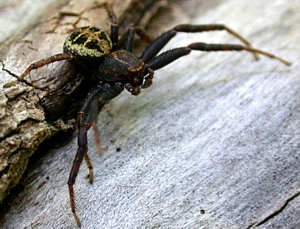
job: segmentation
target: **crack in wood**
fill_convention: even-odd
[[[254,223],[248,226],[246,229],[249,229],[253,227],[253,226],[256,227],[260,226],[266,223],[270,220],[277,216],[279,214],[284,211],[284,210],[288,205],[289,203],[299,196],[300,196],[300,191],[299,191],[293,195],[285,201],[283,205],[278,209],[273,212],[273,213],[269,215],[265,218],[259,222],[258,223]]]

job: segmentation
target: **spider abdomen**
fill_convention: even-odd
[[[85,65],[100,63],[106,55],[110,53],[112,49],[112,42],[108,34],[104,31],[98,28],[90,26],[86,26],[77,29],[72,32],[66,39],[63,47],[64,53],[71,54],[76,62]]]

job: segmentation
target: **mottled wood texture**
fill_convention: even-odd
[[[104,154],[102,158],[98,156],[93,133],[89,133],[89,154],[94,167],[94,182],[91,186],[86,177],[88,169],[83,165],[75,185],[77,212],[81,219],[83,228],[253,228],[297,228],[300,224],[300,159],[300,94],[299,65],[300,53],[299,41],[300,1],[264,0],[247,2],[235,0],[211,1],[182,0],[170,3],[147,30],[155,36],[179,23],[224,23],[251,41],[253,46],[274,53],[294,63],[288,67],[276,61],[263,57],[257,62],[250,53],[204,53],[196,52],[163,69],[156,72],[153,86],[136,97],[125,92],[106,106],[99,117],[98,123]],[[49,153],[38,161],[25,176],[25,189],[11,202],[11,206],[3,215],[0,226],[4,228],[74,228],[76,224],[70,211],[68,191],[66,183],[77,146],[75,138],[71,143]],[[198,35],[180,34],[174,38],[166,50],[198,41],[218,43],[240,43],[225,32],[212,32]]]
[[[0,15],[5,22],[1,28],[6,39],[2,41],[0,54],[2,66],[0,73],[1,90],[0,95],[0,202],[18,182],[27,166],[29,158],[44,141],[62,131],[73,129],[78,110],[90,88],[82,79],[81,75],[77,74],[72,65],[67,61],[61,61],[33,71],[25,79],[33,84],[35,88],[21,84],[2,90],[2,85],[14,79],[22,73],[31,63],[61,52],[64,41],[67,35],[76,28],[88,25],[96,26],[109,31],[110,23],[107,13],[99,0],[97,5],[94,1],[56,1],[50,0],[40,5],[29,1],[24,1],[22,5],[14,5],[13,1],[4,4]],[[144,26],[159,7],[167,1],[145,1],[133,0],[128,2],[110,1],[120,22],[120,34],[122,34],[132,25]],[[18,29],[14,26],[19,19]],[[26,10],[26,15],[21,13]]]

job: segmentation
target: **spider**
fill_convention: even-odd
[[[261,50],[252,48],[249,42],[237,33],[225,25],[221,24],[211,24],[201,25],[183,24],[176,26],[172,29],[167,31],[152,41],[149,37],[140,27],[130,27],[119,41],[118,34],[118,24],[114,13],[110,4],[103,3],[111,22],[111,31],[110,36],[105,32],[98,28],[90,26],[82,27],[74,30],[66,39],[63,48],[63,53],[54,55],[31,64],[17,80],[6,84],[4,87],[9,87],[20,81],[25,81],[24,77],[28,75],[31,71],[57,61],[70,60],[81,74],[90,79],[95,85],[86,98],[79,111],[77,120],[79,133],[78,134],[78,148],[68,181],[68,186],[72,213],[79,227],[81,226],[80,220],[76,213],[73,187],[83,159],[85,160],[89,170],[89,182],[93,183],[93,178],[92,165],[87,153],[88,147],[87,133],[92,125],[96,131],[95,125],[95,121],[101,110],[108,101],[116,97],[125,89],[133,95],[137,95],[144,89],[151,86],[155,70],[159,69],[186,55],[190,54],[194,50],[207,52],[214,51],[247,51],[252,53],[257,60],[259,54],[264,55],[270,58],[276,59],[286,65],[290,65],[291,63],[274,55]],[[160,51],[178,32],[191,33],[197,33],[218,30],[223,30],[234,36],[244,43],[244,45],[232,44],[210,44],[198,42],[190,45],[169,50],[157,55]],[[151,42],[142,54],[140,58],[136,57],[133,53],[135,33],[144,40]],[[98,149],[100,153],[102,149]]]

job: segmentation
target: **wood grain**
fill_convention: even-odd
[[[77,209],[83,228],[297,228],[300,224],[299,218],[300,166],[299,156],[300,148],[300,96],[299,63],[300,55],[298,26],[300,1],[264,0],[247,2],[238,0],[208,1],[171,1],[146,30],[151,34],[158,34],[180,23],[224,23],[251,41],[253,46],[275,54],[292,62],[292,66],[288,67],[276,61],[263,57],[258,61],[253,60],[253,55],[244,52],[208,53],[196,52],[155,73],[154,85],[136,97],[123,93],[107,105],[99,117],[98,126],[104,153],[103,157],[98,156],[93,134],[89,132],[89,154],[94,167],[94,184],[90,185],[86,176],[89,170],[83,165],[75,185]],[[25,175],[26,187],[13,202],[1,221],[1,228],[76,228],[69,205],[68,191],[66,183],[77,146],[75,138],[71,143],[47,154]],[[178,34],[165,49],[184,46],[197,41],[216,43],[240,43],[226,32],[212,32],[198,35]]]

